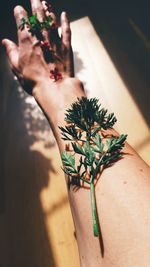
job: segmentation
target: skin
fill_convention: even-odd
[[[75,225],[78,245],[80,257],[81,267],[113,267],[111,266],[120,267],[149,267],[150,257],[149,249],[150,245],[150,169],[129,145],[126,143],[124,150],[124,158],[115,163],[112,167],[105,169],[100,178],[96,186],[96,197],[98,214],[101,230],[101,239],[93,237],[89,191],[82,188],[75,193],[72,190],[68,191],[70,204]],[[64,115],[65,111],[76,98],[85,95],[82,84],[78,79],[74,77],[72,50],[71,47],[71,32],[69,23],[66,13],[62,12],[60,20],[62,34],[60,39],[57,31],[43,31],[43,37],[48,41],[51,48],[55,51],[54,61],[47,63],[44,58],[43,53],[34,36],[33,38],[26,28],[22,31],[18,29],[18,45],[6,38],[2,42],[6,49],[12,70],[17,76],[25,90],[32,94],[48,119],[57,141],[61,153],[65,146],[64,142],[61,138],[58,126],[64,125]],[[45,15],[49,15],[45,8],[45,3],[42,3],[38,0],[30,0],[33,14],[37,14],[40,21]],[[17,6],[14,10],[14,15],[18,26],[22,17],[27,17],[27,13],[21,6]],[[55,82],[49,78],[50,71],[56,67],[62,74],[64,79]],[[52,11],[50,14],[56,23],[55,15]],[[117,135],[113,128],[110,133]]]

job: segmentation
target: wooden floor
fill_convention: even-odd
[[[79,267],[79,260],[77,247],[72,219],[68,201],[64,178],[61,168],[61,164],[57,146],[48,125],[41,112],[32,98],[24,94],[12,78],[5,55],[1,54],[0,78],[1,82],[1,103],[0,158],[0,256],[0,267]],[[73,46],[75,57],[75,63],[77,76],[83,81],[86,91],[89,96],[99,97],[101,103],[111,111],[114,111],[118,119],[117,130],[121,133],[128,133],[128,141],[148,164],[150,161],[150,140],[149,129],[147,119],[131,91],[118,71],[110,56],[101,39],[94,28],[91,19],[86,16],[74,21],[71,25],[73,33]],[[129,64],[130,71],[134,79],[136,75],[134,68]],[[137,82],[142,86],[142,81],[137,75]]]

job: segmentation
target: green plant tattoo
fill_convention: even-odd
[[[51,16],[46,16],[41,23],[37,18],[37,14],[34,15],[30,16],[26,19],[27,18],[22,18],[20,22],[20,24],[18,28],[22,31],[25,27],[26,25],[27,27],[29,32],[34,36],[34,35],[38,37],[39,40],[40,38],[40,34],[43,29],[45,29],[49,30],[50,26],[53,24],[53,20]]]
[[[124,146],[127,135],[122,134],[118,137],[106,133],[106,129],[112,128],[117,120],[113,113],[109,114],[107,110],[102,108],[98,103],[98,99],[94,98],[89,99],[85,97],[82,97],[72,104],[70,108],[66,112],[65,116],[66,126],[64,127],[59,127],[61,131],[63,141],[64,140],[69,141],[71,147],[70,151],[63,151],[61,155],[62,160],[63,164],[63,170],[68,177],[69,189],[71,185],[79,187],[84,187],[84,184],[88,185],[90,191],[92,214],[93,226],[93,230],[94,236],[99,236],[100,231],[98,218],[96,205],[95,192],[95,184],[98,179],[104,168],[111,166],[116,161],[122,158],[123,154],[122,149]],[[74,157],[78,154],[78,157]]]

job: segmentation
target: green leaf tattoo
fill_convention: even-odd
[[[37,15],[38,14],[33,14],[35,15],[30,16],[26,19],[27,18],[22,18],[21,20],[18,28],[22,31],[25,27],[26,25],[28,29],[28,30],[33,36],[35,35],[39,40],[42,39],[41,31],[44,29],[45,29],[49,30],[51,25],[52,25],[53,21],[53,19],[50,15],[45,17],[42,22],[38,20]]]
[[[94,98],[89,99],[85,97],[82,97],[72,104],[70,108],[66,111],[65,118],[66,123],[67,123],[65,127],[59,127],[62,135],[62,139],[70,142],[72,149],[68,152],[64,151],[61,155],[61,157],[63,164],[63,170],[68,177],[71,185],[79,187],[84,186],[84,184],[88,185],[90,190],[91,206],[92,210],[93,230],[94,236],[99,236],[100,231],[98,218],[96,206],[95,191],[95,185],[98,178],[102,172],[104,168],[108,167],[115,163],[115,161],[121,159],[123,155],[122,150],[124,146],[127,135],[122,134],[118,137],[111,135],[106,134],[106,130],[112,128],[117,120],[113,113],[109,114],[107,110],[100,107],[102,106],[98,104],[98,99]],[[75,155],[80,155],[77,163]]]

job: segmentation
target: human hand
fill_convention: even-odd
[[[5,38],[2,42],[5,46],[12,70],[16,75],[25,91],[33,95],[38,104],[39,104],[50,123],[52,128],[55,132],[58,131],[58,126],[64,123],[64,113],[71,103],[75,101],[77,97],[85,96],[82,84],[78,79],[74,77],[73,58],[71,43],[71,32],[69,22],[65,12],[61,12],[61,38],[59,36],[57,27],[50,27],[41,31],[42,42],[48,43],[49,52],[50,57],[47,57],[47,54],[43,53],[43,49],[36,35],[32,35],[27,26],[23,27],[19,27],[20,23],[22,19],[28,20],[27,12],[20,5],[14,8],[14,14],[18,30],[18,45],[11,41]],[[37,14],[37,18],[41,22],[50,15],[53,19],[53,23],[57,25],[55,14],[50,10],[46,1],[34,0],[30,0],[33,14]],[[55,71],[56,67],[61,75],[61,79],[55,80],[50,78],[51,74],[50,72]]]
[[[19,28],[20,23],[22,18],[28,19],[27,13],[22,6],[17,6],[14,10],[14,14],[18,30],[18,45],[11,41],[12,40],[4,39],[2,42],[6,48],[8,57],[13,71],[16,75],[21,83],[24,89],[29,93],[33,94],[33,88],[44,80],[48,80],[51,88],[56,87],[56,84],[54,85],[54,80],[50,79],[50,77],[55,70],[57,69],[63,79],[56,80],[57,83],[63,83],[64,78],[70,77],[74,76],[73,62],[73,58],[71,44],[71,32],[69,22],[65,12],[62,12],[60,20],[61,22],[61,37],[59,37],[57,24],[55,15],[52,11],[50,5],[48,5],[46,1],[35,0],[31,0],[32,13],[37,15],[38,20],[42,22],[45,17],[51,16],[53,20],[53,27],[49,27],[49,29],[45,29],[41,31],[42,38],[39,43],[39,41],[36,36],[31,35],[26,25],[23,29]],[[49,54],[44,52],[41,43],[45,43],[49,49]]]

